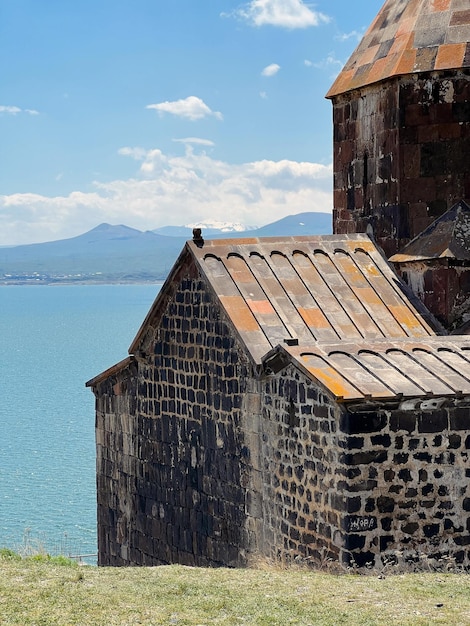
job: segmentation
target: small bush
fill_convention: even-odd
[[[8,548],[0,548],[0,559],[11,560],[21,560],[21,556],[19,554],[12,550]]]
[[[44,553],[39,553],[34,555],[26,557],[28,560],[39,563],[49,563],[55,565],[74,567],[78,566],[77,562],[73,559],[66,557],[62,555],[54,556]]]

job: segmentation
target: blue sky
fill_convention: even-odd
[[[329,211],[332,207],[332,141],[331,104],[323,96],[382,5],[382,0],[318,0],[315,4],[293,0],[33,0],[0,0],[0,245],[39,242],[78,235],[102,222],[121,223],[143,230],[166,225],[192,224],[210,219],[259,226],[302,211]]]

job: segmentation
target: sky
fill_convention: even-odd
[[[168,225],[192,225],[209,221],[237,223],[256,228],[295,213],[332,210],[332,105],[324,96],[382,5],[382,0],[319,0],[314,3],[298,0],[17,0],[0,0],[0,245],[15,245],[69,238],[83,233],[104,222],[148,230]]]

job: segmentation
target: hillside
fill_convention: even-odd
[[[51,564],[43,559],[5,559],[0,556],[0,624],[63,626],[110,626],[139,624],[149,626],[206,626],[213,623],[222,626],[248,625],[267,626],[340,626],[422,626],[436,624],[460,626],[470,623],[470,577],[465,575],[438,573],[395,575],[334,575],[300,569],[197,569],[179,566],[169,566],[149,568],[101,568]]]
[[[0,284],[46,284],[63,283],[156,282],[164,280],[181,250],[186,240],[192,237],[192,229],[176,226],[176,231],[168,227],[170,232],[184,233],[184,236],[170,236],[151,231],[141,231],[122,225],[101,224],[90,231],[73,238],[43,243],[0,248]],[[250,231],[222,233],[212,232],[211,237],[230,237],[251,236],[260,237],[286,235],[323,234],[331,232],[331,215],[324,213],[304,213],[288,217],[258,229]]]

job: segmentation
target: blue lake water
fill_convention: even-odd
[[[94,396],[90,389],[84,387],[86,381],[126,356],[128,348],[159,290],[160,285],[109,285],[103,286],[0,286],[0,546],[24,551],[29,547],[44,549],[51,553],[96,554],[95,452],[94,431]]]

